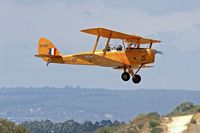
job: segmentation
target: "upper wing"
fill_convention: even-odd
[[[110,59],[97,55],[93,54],[76,54],[78,55],[74,55],[72,56],[80,59],[94,64],[95,65],[97,65],[107,67],[111,67],[124,66],[124,64]]]
[[[101,37],[110,38],[108,37],[115,39],[119,39],[126,40],[128,42],[135,44],[144,44],[157,43],[162,41],[152,39],[144,38],[140,36],[136,35],[131,35],[115,31],[103,28],[92,28],[90,29],[84,29],[80,31],[83,32],[84,32],[89,34],[98,36],[99,34]]]

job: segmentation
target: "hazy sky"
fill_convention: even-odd
[[[91,88],[124,89],[137,89],[141,88],[148,89],[200,89],[200,44],[198,41],[200,33],[200,1],[196,0],[169,0],[165,1],[157,0],[118,0],[117,2],[113,0],[75,0],[28,0],[1,0],[0,3],[0,77],[0,86],[57,86],[61,87],[67,85]],[[133,33],[162,40],[162,44],[155,44],[154,48],[164,51],[164,55],[157,55],[155,67],[151,69],[144,69],[140,71],[142,78],[140,85],[135,85],[130,81],[124,83],[121,79],[121,71],[110,68],[95,67],[51,64],[48,68],[42,60],[33,56],[37,51],[37,45],[40,37],[44,37],[48,38],[55,44],[62,54],[69,54],[78,52],[91,50],[95,37],[85,34],[79,32],[78,30],[92,27],[104,27],[132,34]]]

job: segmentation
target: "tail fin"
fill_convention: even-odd
[[[56,48],[52,42],[45,38],[40,38],[38,46],[38,54],[34,56],[39,57],[40,57],[47,62],[50,62],[48,63],[56,61],[57,63],[61,63],[63,61],[62,58],[60,51]]]
[[[60,56],[61,55],[59,50],[56,48],[52,42],[45,38],[40,38],[38,46],[38,54],[45,55],[58,56],[59,55]]]

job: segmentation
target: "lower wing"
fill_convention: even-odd
[[[107,67],[113,67],[124,66],[124,64],[117,61],[116,61],[106,58],[105,57],[93,54],[76,54],[78,55],[73,55],[73,57],[78,58],[85,61],[92,63],[95,65]]]

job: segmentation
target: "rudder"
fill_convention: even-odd
[[[57,56],[61,56],[60,51],[56,48],[52,42],[45,38],[40,38],[38,46],[38,54],[45,55]]]

